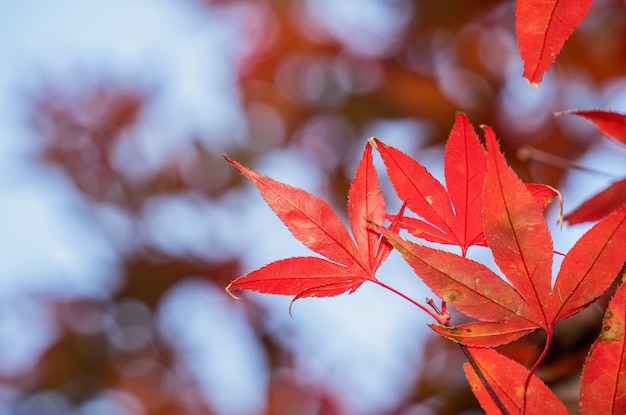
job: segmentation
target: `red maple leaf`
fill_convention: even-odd
[[[461,256],[412,243],[401,238],[397,232],[379,227],[373,227],[385,236],[424,282],[446,303],[478,321],[452,327],[448,324],[431,326],[436,332],[464,345],[474,347],[492,347],[510,342],[537,329],[544,329],[547,334],[545,348],[531,369],[527,370],[490,350],[483,350],[473,357],[475,369],[468,370],[468,377],[475,393],[487,411],[519,413],[566,413],[562,403],[532,375],[549,350],[555,324],[587,307],[607,289],[626,260],[626,252],[622,245],[626,235],[626,207],[614,212],[598,223],[578,241],[564,258],[552,288],[553,243],[543,215],[544,203],[533,194],[533,188],[522,183],[508,165],[499,148],[493,131],[485,126],[487,153],[486,173],[482,193],[482,222],[485,238],[496,263],[508,281],[504,280],[485,266]],[[526,401],[526,395],[534,398]]]
[[[459,246],[464,257],[470,245],[486,246],[482,223],[482,194],[486,168],[486,155],[483,147],[467,116],[459,112],[446,144],[444,155],[444,173],[447,189],[422,165],[404,153],[375,139],[371,140],[383,159],[390,179],[399,198],[406,202],[408,208],[420,217],[402,217],[399,225],[414,236],[432,242]],[[527,184],[532,196],[545,208],[555,197],[562,198],[557,190],[549,186],[541,184]]]
[[[440,325],[430,325],[437,332],[468,347],[472,366],[465,371],[480,402],[487,411],[540,413],[546,409],[554,413],[565,413],[562,403],[532,374],[549,349],[555,325],[583,309],[605,292],[626,260],[622,244],[626,237],[626,207],[613,211],[583,235],[564,258],[552,286],[553,243],[542,210],[559,193],[550,187],[522,183],[506,162],[492,130],[485,126],[486,153],[464,114],[459,114],[446,148],[445,167],[447,190],[420,165],[399,151],[372,139],[381,154],[397,193],[405,201],[400,213],[394,216],[390,227],[384,229],[385,205],[372,161],[371,145],[367,145],[349,192],[348,217],[354,239],[328,204],[314,195],[260,175],[233,161],[227,160],[255,184],[268,204],[298,240],[323,257],[296,257],[277,261],[233,281],[226,290],[246,289],[267,293],[291,295],[295,298],[331,296],[356,290],[364,282],[371,281],[400,295],[430,313]],[[450,327],[447,310],[429,310],[378,280],[374,274],[394,247],[424,282],[447,303],[476,320],[456,327]],[[537,329],[546,330],[547,341],[543,352],[530,371],[491,350],[477,349],[505,344]],[[620,290],[605,319],[605,334],[596,345],[601,357],[605,350],[624,355],[624,294]],[[399,237],[400,224],[408,227],[402,212],[406,205],[420,215],[413,229],[430,241],[458,244],[462,249],[462,256],[410,242]],[[487,245],[506,281],[487,267],[464,256],[471,244]],[[622,366],[616,371],[612,371],[607,382],[615,394],[623,394]],[[613,409],[623,406],[621,395],[612,395]],[[586,382],[593,382],[600,372],[589,368]],[[616,361],[607,358],[601,364],[610,365]],[[619,344],[605,344],[609,336]],[[529,390],[534,400],[526,399]],[[522,384],[514,379],[527,378]],[[594,397],[586,405],[594,406]]]
[[[375,229],[384,234],[419,276],[438,296],[458,310],[480,321],[453,327],[431,325],[435,331],[456,341],[470,346],[491,347],[509,342],[537,329],[544,329],[548,334],[548,347],[554,325],[590,304],[606,290],[626,259],[626,252],[621,243],[626,237],[626,208],[616,211],[598,223],[579,240],[565,257],[556,279],[555,286],[551,287],[552,275],[553,245],[543,214],[544,206],[508,166],[499,148],[493,131],[485,126],[487,149],[487,164],[482,197],[482,224],[487,243],[492,252],[496,263],[506,278],[508,283],[484,265],[451,253],[419,245],[403,239],[395,232],[378,227]]]
[[[403,217],[400,225],[419,238],[438,243],[459,245],[464,255],[470,245],[484,245],[484,238],[481,225],[481,194],[485,171],[485,157],[484,150],[466,115],[458,113],[448,140],[444,155],[445,176],[448,190],[430,174],[426,168],[402,152],[375,139],[372,140],[384,162],[390,179],[400,199],[406,201],[408,208],[419,215],[421,219]]]
[[[235,280],[227,287],[227,291],[244,289],[273,294],[294,295],[294,300],[305,297],[328,297],[347,292],[352,293],[365,281],[374,281],[387,288],[375,278],[375,273],[392,249],[389,243],[381,239],[379,235],[368,228],[368,222],[383,223],[385,218],[385,203],[373,164],[371,146],[367,145],[349,192],[348,213],[350,226],[354,236],[354,241],[339,217],[325,201],[301,189],[295,188],[258,174],[227,158],[228,162],[239,170],[252,181],[270,207],[287,226],[294,236],[313,251],[325,257],[295,257],[276,261]],[[391,227],[398,228],[397,222]]]
[[[523,76],[532,84],[538,85],[541,81],[544,74],[550,67],[561,50],[565,42],[585,16],[593,3],[593,0],[518,0],[516,6],[516,30],[521,57],[524,62],[524,71]]]

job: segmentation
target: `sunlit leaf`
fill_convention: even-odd
[[[232,160],[228,160],[230,164],[239,169],[256,186],[267,203],[277,215],[287,226],[295,237],[312,250],[332,260],[342,264],[347,264],[358,260],[359,256],[357,249],[353,241],[340,218],[324,200],[303,190],[279,182],[265,176],[260,175]]]
[[[293,257],[273,262],[234,281],[228,287],[228,291],[245,289],[263,293],[289,295],[297,295],[303,292],[308,292],[308,296],[325,296],[336,295],[348,291],[353,291],[361,284],[367,280],[358,270],[352,270],[321,258],[315,257]],[[332,294],[323,287],[332,287]],[[315,289],[319,290],[317,295]]]
[[[387,172],[396,192],[401,200],[406,201],[407,207],[433,226],[442,230],[452,240],[454,234],[450,227],[454,215],[449,197],[443,185],[428,172],[426,168],[404,153],[376,139],[371,139],[373,144],[380,154],[387,168]]]
[[[468,118],[463,114],[457,114],[455,123],[448,138],[444,154],[444,173],[446,181],[447,190],[455,212],[454,231],[464,253],[470,245],[484,245],[484,238],[481,220],[482,204],[482,190],[486,170],[485,157],[485,151],[480,143],[479,139]]]
[[[494,260],[506,277],[516,288],[529,305],[539,313],[544,314],[543,308],[551,290],[553,245],[542,211],[528,189],[510,168],[500,150],[493,131],[486,126],[485,135],[488,150],[487,171],[483,196],[483,224],[485,236],[494,256]],[[544,318],[544,327],[548,325]]]
[[[421,219],[407,217],[402,219],[402,226],[415,236],[433,242],[457,245],[461,248],[463,255],[471,245],[484,245],[484,240],[481,222],[481,197],[485,171],[485,152],[466,114],[458,113],[446,145],[444,155],[444,172],[447,189],[422,166],[404,153],[377,140],[373,141],[387,167],[387,172],[400,199],[407,202],[408,208],[417,214]]]
[[[378,234],[368,229],[368,223],[382,223],[385,217],[385,206],[377,176],[372,161],[371,146],[367,145],[349,192],[348,216],[357,244],[353,241],[341,220],[324,200],[304,191],[260,175],[232,160],[227,159],[229,163],[238,169],[252,181],[270,207],[287,226],[295,237],[311,249],[327,258],[307,257],[288,258],[274,262],[235,280],[227,287],[227,291],[238,290],[251,290],[271,294],[294,295],[294,300],[305,297],[326,297],[356,290],[364,281],[375,280],[375,271],[387,256],[391,248],[386,241],[382,242]],[[399,226],[396,220],[392,225],[393,230]]]
[[[358,168],[348,194],[348,210],[350,225],[360,253],[362,262],[369,263],[369,270],[376,270],[376,254],[381,236],[367,228],[368,222],[383,223],[385,218],[385,202],[380,187],[377,174],[372,162],[372,151],[371,146],[367,144],[366,149]]]

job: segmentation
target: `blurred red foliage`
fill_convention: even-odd
[[[244,143],[232,143],[228,155],[248,165],[277,148],[300,148],[314,157],[333,198],[343,205],[351,177],[349,168],[359,157],[364,141],[379,121],[407,121],[428,125],[426,137],[405,137],[414,151],[422,143],[432,146],[443,144],[458,109],[467,113],[473,121],[494,126],[511,163],[526,180],[557,185],[564,172],[558,167],[532,160],[519,162],[513,156],[518,148],[529,145],[564,158],[575,158],[596,138],[591,130],[571,141],[568,130],[548,114],[573,107],[575,90],[598,96],[626,74],[626,8],[620,0],[598,1],[561,53],[540,91],[526,94],[514,34],[514,1],[403,0],[372,2],[387,17],[387,31],[368,31],[368,22],[341,21],[330,2],[265,0],[196,0],[206,14],[230,9],[237,13],[232,25],[241,24],[243,43],[237,69],[241,106],[249,130]],[[149,202],[166,195],[178,198],[218,201],[224,193],[238,189],[242,180],[228,173],[229,166],[201,138],[180,137],[196,145],[155,163],[142,149],[140,132],[158,89],[110,80],[104,75],[98,83],[80,79],[45,79],[30,97],[30,125],[41,142],[41,162],[60,168],[86,202],[91,216],[104,234],[116,232],[95,214],[103,206],[113,206],[129,219],[126,230],[135,236],[132,245],[119,246],[118,286],[109,297],[48,301],[59,334],[31,371],[6,379],[20,392],[13,408],[21,414],[36,414],[61,398],[65,414],[107,394],[122,392],[118,400],[127,403],[129,412],[156,415],[218,413],[169,341],[165,340],[153,318],[165,296],[180,282],[201,276],[205,283],[222,291],[229,281],[241,274],[240,258],[210,259],[164,251],[142,236],[142,211]],[[348,414],[340,396],[303,374],[292,361],[290,348],[265,325],[263,307],[251,300],[236,305],[242,308],[267,364],[269,383],[265,405],[256,412],[275,415],[300,414]],[[400,415],[423,413],[453,414],[478,408],[460,372],[458,349],[451,343],[437,337],[428,339],[413,385],[389,413]],[[580,345],[555,349],[554,355],[578,356],[592,336],[583,336]],[[509,350],[510,355],[526,356],[540,339],[531,338],[527,346]],[[104,321],[115,321],[120,330],[118,339],[106,331]],[[64,90],[63,83],[71,83],[73,94]],[[136,329],[124,331],[127,323]]]

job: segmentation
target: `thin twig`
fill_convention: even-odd
[[[525,414],[526,398],[527,392],[532,376],[539,366],[543,361],[550,347],[553,335],[552,329],[551,328],[545,332],[547,332],[547,337],[545,345],[543,350],[541,354],[535,362],[531,368],[527,377],[526,378],[523,389],[521,408],[520,413],[523,415]]]
[[[377,279],[371,281],[386,289],[403,298],[416,306],[424,311],[436,320],[440,324],[446,324],[447,322],[446,318],[438,314],[437,314],[420,303],[409,297],[403,293],[384,283]]]
[[[564,170],[571,169],[590,172],[596,174],[608,177],[615,178],[615,175],[604,171],[593,169],[572,161],[535,148],[530,146],[524,146],[518,150],[517,155],[519,160],[524,161],[531,160],[548,165],[560,168]]]
[[[440,311],[431,298],[427,298],[426,302],[438,313],[436,314],[431,310],[399,291],[378,280],[374,280],[373,282],[386,289],[400,296],[426,312],[440,324],[451,327],[449,320],[449,313],[446,308],[444,312]],[[459,346],[465,355],[473,369],[484,386],[488,393],[502,413],[504,415],[510,415],[510,414],[498,397],[487,380],[476,362],[465,345],[458,343]],[[445,301],[442,305],[442,308],[445,307]]]

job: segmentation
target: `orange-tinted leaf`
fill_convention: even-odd
[[[376,255],[380,240],[380,235],[367,228],[368,221],[381,224],[385,221],[385,202],[380,187],[377,174],[372,162],[372,152],[371,145],[367,144],[348,194],[348,210],[350,225],[360,253],[362,262],[369,265],[370,272],[377,268]]]
[[[518,0],[516,7],[516,30],[521,57],[524,62],[524,77],[533,84],[539,85],[544,74],[552,64],[566,41],[586,15],[594,0]]]
[[[553,244],[542,212],[543,207],[538,204],[527,188],[510,168],[500,150],[493,131],[486,126],[485,135],[488,150],[487,163],[487,173],[483,192],[483,225],[485,236],[494,256],[494,260],[500,269],[536,313],[543,314],[543,306],[551,290]],[[544,317],[544,327],[548,326]]]
[[[468,346],[479,347],[493,347],[509,343],[537,329],[537,325],[524,319],[513,319],[513,320],[501,322],[483,322],[469,323],[453,327],[440,326],[431,324],[430,327],[437,333],[454,341]]]
[[[590,110],[574,110],[570,111],[564,111],[556,114],[559,115],[564,115],[569,114],[581,116],[593,122],[602,133],[620,143],[626,144],[626,115],[610,111]]]
[[[518,318],[528,321],[527,328],[534,324],[536,328],[541,326],[533,321],[538,317],[530,314],[522,297],[508,284],[484,265],[469,259],[447,252],[419,245],[402,239],[399,235],[382,228],[377,228],[392,244],[421,279],[441,298],[448,304],[469,316],[487,321],[503,322]]]
[[[584,367],[581,383],[581,415],[604,414],[626,414],[626,340],[625,336],[626,316],[626,285],[622,284],[617,290],[615,296],[610,302],[603,321],[601,333],[598,339],[592,347]]]
[[[336,262],[346,265],[357,262],[360,256],[354,243],[342,221],[325,201],[303,190],[279,182],[255,172],[228,158],[229,163],[240,170],[259,190],[262,196],[270,207],[287,226],[295,237],[312,250]]]
[[[448,193],[455,211],[454,229],[456,237],[464,253],[470,245],[482,245],[484,237],[481,220],[482,202],[482,191],[486,168],[485,159],[485,151],[480,142],[478,137],[466,115],[458,113],[456,117],[455,123],[449,136],[444,153],[444,171]]]
[[[529,373],[527,369],[518,363],[488,348],[469,348],[471,355],[488,382],[491,388],[505,408],[511,414],[520,414],[524,389],[523,384]],[[533,375],[530,380],[525,403],[525,415],[567,415],[568,411],[565,406],[541,380]],[[473,392],[488,415],[502,413],[470,364],[466,362],[464,369]]]
[[[367,280],[358,272],[318,257],[294,257],[273,262],[263,267],[233,281],[228,287],[228,291],[244,289],[271,294],[310,296],[333,296],[348,291],[352,292]],[[307,295],[301,295],[304,291]]]
[[[600,296],[610,285],[626,260],[626,250],[624,244],[626,240],[626,207],[606,217],[587,232],[573,247],[565,257],[555,283],[555,287],[550,302],[549,320],[556,323],[578,312]]]
[[[592,221],[597,221],[611,212],[625,205],[626,205],[626,178],[612,184],[607,188],[589,199],[571,213],[567,214],[564,218],[570,225]]]

